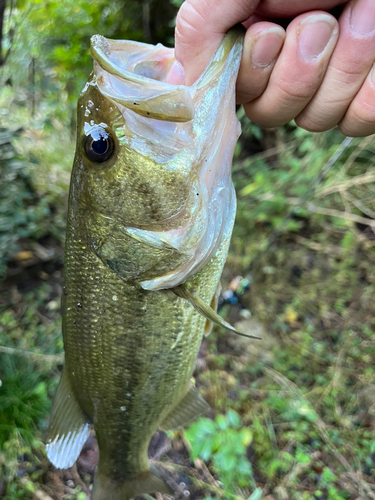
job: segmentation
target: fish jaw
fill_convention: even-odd
[[[223,43],[198,81],[190,87],[170,85],[164,81],[174,58],[173,50],[158,46],[121,41],[113,42],[97,36],[92,39],[92,53],[95,60],[93,81],[81,98],[85,100],[94,87],[107,107],[115,108],[118,115],[115,125],[109,119],[101,120],[116,132],[117,156],[107,170],[92,167],[85,157],[77,152],[78,160],[89,185],[86,189],[91,211],[110,220],[111,228],[105,237],[91,234],[92,245],[99,258],[106,263],[123,261],[125,253],[135,255],[141,243],[142,250],[139,262],[132,261],[130,273],[127,266],[117,265],[113,269],[123,281],[136,281],[146,290],[156,290],[175,287],[187,280],[197,272],[212,258],[224,237],[230,235],[233,227],[236,205],[234,190],[230,174],[232,155],[241,128],[235,114],[235,83],[241,56],[243,35],[236,30],[226,36]],[[87,233],[95,233],[96,224],[90,220]],[[118,202],[114,205],[110,194],[115,192]],[[90,126],[99,124],[90,115]],[[84,123],[83,130],[90,130]],[[121,252],[121,237],[124,241]],[[126,206],[126,200],[133,201]]]
[[[103,94],[120,104],[144,116],[175,122],[183,122],[190,121],[194,115],[194,106],[192,100],[191,91],[188,87],[169,85],[159,79],[168,73],[174,58],[174,51],[159,44],[155,46],[135,42],[110,40],[96,34],[91,40],[91,53],[95,62],[95,71]]]

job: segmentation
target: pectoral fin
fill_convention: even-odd
[[[170,243],[167,238],[163,238],[163,234],[161,233],[134,228],[129,227],[129,228],[124,227],[123,230],[125,234],[126,234],[134,240],[138,241],[138,242],[148,246],[153,247],[159,250],[177,251],[179,250]]]
[[[221,291],[222,287],[220,281],[216,289],[210,304],[211,309],[215,312],[217,312],[219,298]],[[213,325],[212,321],[208,320],[207,319],[206,324],[204,330],[204,335],[207,336],[211,333],[213,326]]]
[[[161,429],[166,430],[173,430],[186,425],[196,418],[210,409],[209,405],[202,397],[193,385],[190,385],[188,392],[183,398],[172,410],[163,421],[160,426]]]
[[[48,458],[54,466],[61,469],[65,469],[71,467],[77,459],[89,435],[90,430],[88,422],[77,402],[71,389],[67,375],[63,374],[54,399],[48,433],[46,448]]]
[[[261,338],[245,334],[240,332],[227,322],[216,312],[200,298],[196,295],[194,290],[189,288],[186,284],[184,284],[172,289],[176,295],[189,301],[192,306],[204,317],[208,320],[217,325],[225,329],[232,331],[237,334],[244,337],[261,340]]]

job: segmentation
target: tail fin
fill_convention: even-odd
[[[114,481],[108,477],[100,474],[100,470],[97,474],[94,485],[94,490],[92,500],[129,500],[141,494],[158,492],[162,493],[173,494],[173,490],[168,486],[155,466],[151,465],[150,470],[142,472],[133,478],[125,481],[121,483]]]

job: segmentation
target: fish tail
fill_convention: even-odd
[[[115,481],[107,476],[100,474],[99,470],[95,480],[94,489],[92,500],[129,500],[141,494],[159,492],[169,494],[173,494],[173,490],[168,485],[163,478],[162,475],[156,467],[151,465],[150,469],[142,472],[133,477],[123,481],[124,482]]]

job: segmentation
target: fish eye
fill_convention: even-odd
[[[113,156],[115,150],[115,146],[114,141],[111,135],[103,129],[97,129],[85,137],[84,149],[87,157],[90,160],[97,163],[103,163]]]

